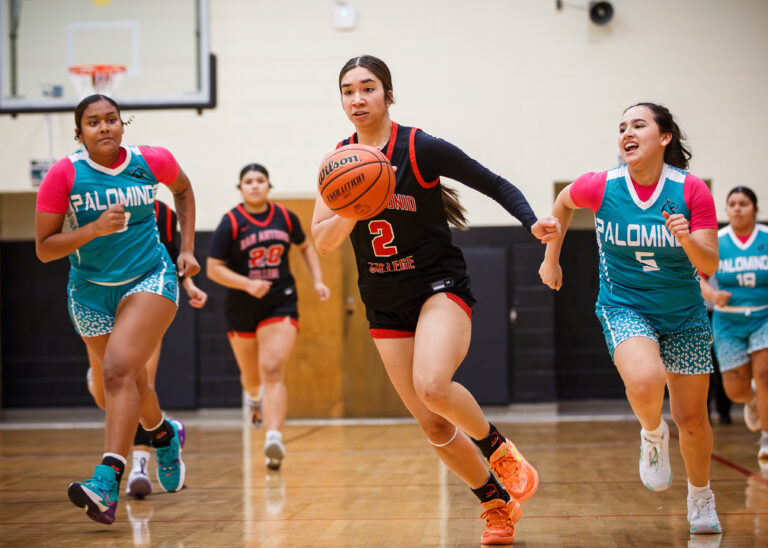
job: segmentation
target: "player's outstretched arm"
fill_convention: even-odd
[[[176,181],[167,187],[173,194],[176,213],[179,221],[181,237],[181,245],[177,263],[179,276],[192,277],[200,271],[200,266],[194,255],[195,217],[196,212],[194,194],[190,181],[183,171],[179,166],[179,171]]]
[[[560,228],[560,232],[559,237],[549,240],[546,247],[545,256],[539,270],[539,273],[543,283],[553,289],[559,290],[562,285],[562,270],[559,264],[559,258],[564,238],[573,216],[573,212],[577,207],[573,202],[570,195],[570,184],[559,193],[553,208],[552,215],[559,222]]]

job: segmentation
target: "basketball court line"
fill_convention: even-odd
[[[760,474],[751,471],[713,452],[711,455],[712,460],[714,460],[732,469],[749,478],[753,478],[768,487],[768,478],[765,478]],[[679,437],[676,433],[670,432],[670,437],[678,441],[679,443]]]

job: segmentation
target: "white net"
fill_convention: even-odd
[[[120,65],[76,65],[69,68],[70,78],[80,99],[93,94],[100,94],[108,96],[112,96],[126,70],[124,66]]]

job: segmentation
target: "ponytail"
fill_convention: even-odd
[[[458,190],[441,184],[442,199],[445,212],[448,222],[458,229],[464,231],[468,230],[468,222],[466,218],[466,210],[461,204],[458,197]]]

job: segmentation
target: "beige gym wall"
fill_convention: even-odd
[[[694,154],[691,170],[702,178],[711,179],[719,216],[724,219],[723,205],[728,189],[737,184],[752,186],[759,195],[768,196],[768,186],[760,169],[765,153],[764,129],[768,124],[765,101],[768,91],[768,2],[762,0],[613,0],[614,18],[607,26],[595,26],[584,11],[570,6],[558,11],[552,0],[388,0],[348,0],[358,13],[358,26],[352,31],[335,30],[332,25],[333,0],[291,0],[276,2],[245,0],[210,0],[211,49],[218,57],[218,107],[199,115],[193,111],[136,111],[134,121],[126,129],[125,143],[163,145],[172,151],[193,182],[198,199],[198,230],[213,230],[224,212],[239,199],[235,187],[238,170],[246,163],[258,160],[270,169],[274,183],[273,198],[312,198],[317,165],[325,152],[353,131],[341,110],[337,87],[338,70],[349,57],[366,53],[382,57],[392,69],[397,102],[390,111],[394,120],[445,138],[520,187],[540,216],[550,211],[554,182],[571,180],[583,172],[608,169],[618,163],[617,126],[623,107],[645,99],[668,105],[687,134]],[[32,217],[8,213],[33,210],[28,160],[47,156],[47,119],[42,115],[0,116],[0,238],[9,239],[32,238]],[[461,193],[474,225],[517,224],[498,205],[462,186]],[[72,114],[50,114],[56,158],[74,150]],[[587,0],[571,0],[565,4],[587,6]]]

